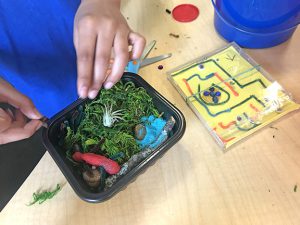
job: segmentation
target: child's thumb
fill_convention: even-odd
[[[8,83],[5,81],[0,79],[0,100],[9,104],[20,110],[22,113],[30,119],[38,119],[42,118],[42,116],[35,107],[33,103],[29,98],[18,91]]]
[[[31,104],[29,105],[22,105],[20,108],[21,112],[30,119],[38,119],[42,118],[42,116],[39,112],[34,106],[35,105]]]

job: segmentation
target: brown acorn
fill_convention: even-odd
[[[141,140],[145,137],[146,133],[146,127],[144,125],[140,124],[139,124],[135,126],[135,138],[139,140]]]

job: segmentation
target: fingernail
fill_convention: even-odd
[[[79,94],[80,98],[86,98],[87,97],[87,93],[88,89],[86,86],[82,86],[79,91]]]
[[[36,108],[34,108],[30,114],[31,118],[29,119],[38,119],[42,117],[42,116]]]
[[[91,99],[93,99],[97,96],[98,92],[97,90],[92,90],[88,93],[88,97]]]
[[[106,89],[110,89],[114,84],[112,82],[108,82],[104,84],[104,88]]]

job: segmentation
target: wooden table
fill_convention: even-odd
[[[294,191],[295,185],[300,185],[300,113],[294,113],[275,123],[277,129],[265,128],[227,152],[223,153],[200,122],[168,80],[165,72],[187,61],[223,46],[226,42],[216,34],[213,24],[213,9],[209,1],[186,1],[199,7],[201,13],[196,21],[189,23],[177,23],[165,12],[166,8],[171,9],[182,1],[177,0],[169,1],[158,0],[152,1],[129,0],[123,2],[123,12],[132,28],[141,33],[149,40],[157,40],[157,48],[151,54],[156,55],[173,52],[172,58],[162,62],[164,69],[159,71],[156,64],[140,70],[140,74],[156,89],[179,108],[184,113],[187,123],[186,135],[161,159],[124,190],[111,199],[101,204],[89,204],[79,199],[67,183],[57,196],[41,205],[25,206],[31,199],[32,193],[41,188],[55,187],[56,183],[66,182],[64,177],[47,152],[40,162],[9,203],[0,214],[0,225],[29,224],[54,224],[58,225],[69,224],[114,224],[118,225],[173,224],[211,224],[215,225],[226,224],[300,224],[300,190]],[[300,30],[298,29],[291,40],[275,48],[256,50],[245,50],[277,80],[292,93],[296,100],[300,101]],[[179,38],[170,37],[169,33],[180,34]]]

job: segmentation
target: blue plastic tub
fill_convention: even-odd
[[[214,0],[211,1],[215,9],[214,16],[214,22],[215,28],[220,35],[225,38],[228,42],[234,41],[238,44],[243,47],[250,48],[266,48],[274,46],[284,42],[290,38],[293,34],[297,27],[297,24],[290,27],[281,24],[276,26],[271,27],[259,28],[248,27],[239,23],[239,22],[233,19],[232,14],[230,18],[228,15],[226,15],[221,12],[219,7],[216,5]]]

